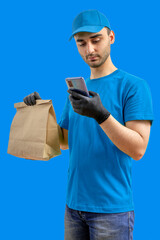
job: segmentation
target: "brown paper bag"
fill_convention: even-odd
[[[31,106],[27,106],[24,102],[15,103],[14,106],[17,110],[12,122],[10,132],[9,140],[8,149],[7,153],[22,158],[30,159],[35,160],[48,160],[52,158],[61,154],[59,140],[58,125],[56,121],[56,117],[52,103],[52,100],[36,100],[36,105]]]

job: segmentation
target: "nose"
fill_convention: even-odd
[[[91,43],[87,43],[86,50],[87,55],[93,53],[94,52],[94,48],[92,44]]]

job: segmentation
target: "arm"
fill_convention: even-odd
[[[122,151],[131,157],[135,160],[140,160],[144,154],[146,150],[149,138],[150,130],[150,126],[151,124],[149,120],[141,120],[127,121],[125,126],[119,123],[108,111],[102,104],[100,98],[99,94],[92,91],[88,91],[93,98],[88,98],[70,90],[67,92],[71,93],[69,97],[71,103],[74,111],[79,114],[90,117],[94,118],[106,134],[115,145]],[[76,100],[72,97],[79,98]]]
[[[100,126],[113,143],[122,151],[131,157],[135,160],[140,160],[143,156],[146,150],[148,144],[150,132],[150,121],[148,120],[137,120],[125,122],[126,126],[124,126],[117,121],[111,114],[104,122],[100,124]]]
[[[68,142],[68,130],[63,128],[61,128],[58,124],[59,139],[60,143],[60,147],[62,150],[66,150],[69,149]]]

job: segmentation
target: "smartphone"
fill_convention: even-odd
[[[68,87],[68,89],[72,89],[72,90],[85,96],[90,97],[89,93],[87,89],[87,87],[85,81],[83,77],[69,77],[71,78],[66,78],[65,80]]]

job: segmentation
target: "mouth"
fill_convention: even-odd
[[[92,61],[96,60],[98,57],[89,57],[88,59]]]

